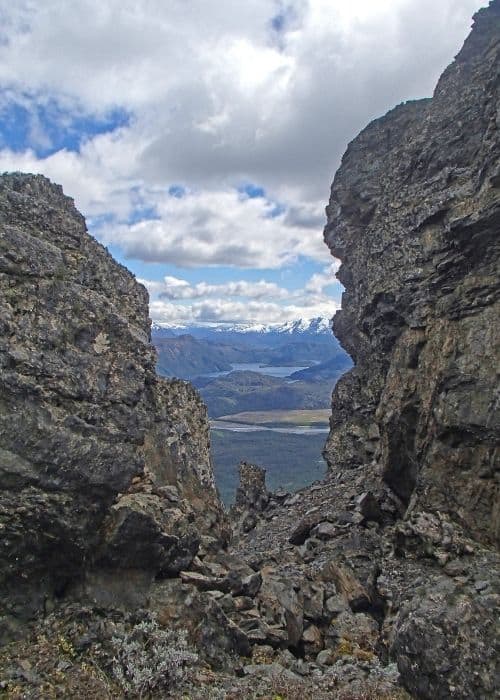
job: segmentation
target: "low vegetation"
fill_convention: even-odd
[[[111,641],[114,653],[112,667],[114,677],[128,697],[144,697],[159,693],[165,693],[180,683],[185,675],[185,667],[195,664],[198,660],[198,655],[189,650],[185,634],[174,630],[162,629],[155,618],[151,615],[139,623],[123,636],[114,636]]]

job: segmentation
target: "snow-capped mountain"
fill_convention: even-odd
[[[318,317],[311,319],[301,319],[279,323],[264,324],[260,323],[215,323],[194,325],[188,324],[161,324],[153,322],[152,329],[153,334],[160,335],[189,333],[197,336],[201,334],[225,334],[229,333],[240,334],[284,334],[289,335],[302,334],[321,335],[326,334],[331,336],[331,321],[326,318]]]
[[[159,324],[153,321],[151,325],[151,332],[152,336],[159,337],[175,337],[176,333],[170,327]]]
[[[301,319],[282,323],[266,324],[236,324],[221,326],[212,330],[230,331],[237,333],[274,333],[293,334],[297,333],[320,334],[326,333],[331,334],[331,323],[329,319],[318,317],[313,319]]]

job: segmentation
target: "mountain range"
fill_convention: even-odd
[[[238,325],[203,326],[167,327],[152,324],[152,340],[158,352],[158,372],[164,376],[173,376],[191,380],[203,375],[232,370],[235,363],[257,363],[261,365],[299,367],[310,367],[327,362],[333,363],[335,373],[340,369],[347,369],[351,364],[350,359],[333,335],[326,319],[317,318],[310,321],[299,320],[293,323],[262,325],[258,326]]]
[[[331,332],[329,321],[319,318],[311,320],[300,320],[290,323],[253,326],[245,325],[175,328],[152,325],[152,340],[158,353],[157,368],[160,375],[191,380],[199,389],[212,417],[240,411],[309,408],[325,408],[329,405],[331,391],[336,380],[352,366],[351,360]],[[281,367],[281,376],[271,376],[275,367]],[[290,367],[289,373],[282,369]]]
[[[234,334],[243,335],[256,334],[260,335],[265,334],[289,335],[296,334],[331,335],[331,321],[323,317],[316,317],[311,319],[300,319],[279,323],[260,324],[252,323],[218,323],[194,325],[189,323],[183,324],[159,323],[153,322],[151,327],[152,335],[169,337],[186,333],[208,337],[212,334]]]

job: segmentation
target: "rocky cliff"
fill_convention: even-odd
[[[345,287],[341,312],[335,316],[334,332],[355,360],[355,368],[338,383],[333,400],[332,428],[325,454],[331,467],[360,465],[375,459],[381,466],[384,480],[408,507],[446,514],[483,542],[498,542],[500,527],[498,480],[500,428],[499,360],[500,350],[500,235],[500,87],[499,76],[500,4],[496,1],[475,15],[474,29],[453,64],[443,73],[432,99],[403,104],[369,125],[348,147],[332,187],[325,238],[333,254],[343,260],[338,275]]]
[[[83,586],[91,596],[105,589],[101,580],[117,580],[110,596],[126,596],[127,580],[133,595],[153,577],[171,574],[188,565],[195,555],[202,535],[220,535],[221,514],[210,465],[208,424],[204,405],[191,387],[183,382],[158,379],[155,373],[155,354],[150,342],[147,291],[86,232],[85,221],[59,187],[40,176],[13,174],[0,177],[0,478],[2,489],[0,500],[0,593],[3,636],[9,636],[19,624],[41,610],[48,610],[69,587]]]
[[[404,685],[419,697],[493,697],[499,685],[494,662],[498,640],[498,583],[500,422],[500,2],[495,0],[475,15],[473,30],[457,57],[442,76],[431,99],[403,104],[369,125],[348,147],[332,186],[324,238],[332,253],[343,261],[337,276],[345,286],[341,312],[334,318],[334,332],[353,358],[356,366],[335,386],[330,433],[324,454],[332,471],[339,479],[355,481],[361,472],[378,494],[379,503],[393,503],[398,513],[394,532],[386,528],[380,542],[387,547],[392,537],[393,554],[407,563],[396,567],[383,556],[370,556],[389,585],[393,620],[390,624],[391,654],[397,659]]]

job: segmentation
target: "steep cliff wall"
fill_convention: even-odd
[[[0,593],[3,633],[50,604],[53,598],[78,582],[93,593],[102,588],[102,577],[112,578],[119,569],[119,588],[126,588],[127,576],[134,587],[134,570],[147,578],[175,573],[193,559],[202,535],[221,535],[221,509],[215,490],[209,452],[209,435],[206,410],[195,391],[184,382],[162,380],[155,376],[155,353],[149,341],[148,292],[86,232],[85,221],[59,187],[40,176],[14,174],[0,177],[0,526]],[[97,578],[97,587],[87,583]]]
[[[385,480],[406,506],[446,514],[484,543],[498,541],[500,530],[498,471],[500,464],[500,275],[500,3],[496,0],[475,15],[473,30],[453,64],[443,73],[432,99],[403,104],[369,125],[348,147],[332,187],[325,238],[333,254],[343,260],[338,275],[345,287],[341,311],[334,319],[334,332],[355,360],[355,368],[338,383],[334,392],[331,431],[325,452],[330,468],[359,466],[377,460]]]

